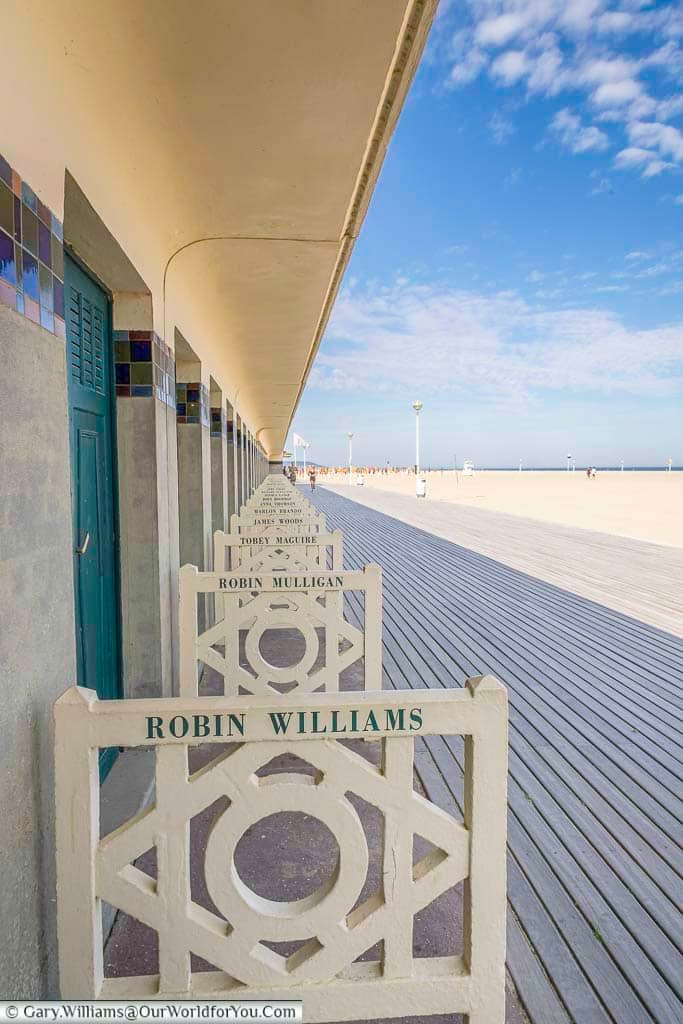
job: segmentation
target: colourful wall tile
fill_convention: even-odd
[[[64,307],[64,265],[62,224],[5,159],[0,154],[0,281],[4,286],[0,292],[0,302],[9,305],[60,338],[65,338]],[[13,250],[8,246],[11,239],[13,243]]]

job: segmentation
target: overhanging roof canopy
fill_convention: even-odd
[[[190,3],[140,0],[27,0],[3,13],[5,96],[11,96],[0,115],[4,152],[56,213],[62,209],[65,167],[144,280],[153,295],[155,326],[170,344],[178,326],[269,453],[279,454],[354,240],[359,229],[394,123],[424,43],[437,0],[196,0]]]

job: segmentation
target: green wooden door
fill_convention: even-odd
[[[95,689],[100,698],[114,698],[120,696],[119,673],[119,634],[114,473],[113,361],[107,295],[67,256],[65,270],[65,288],[74,544],[74,571],[78,684]],[[101,754],[102,769],[105,773],[116,755],[112,750]]]

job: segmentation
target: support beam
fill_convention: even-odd
[[[226,414],[227,420],[226,427],[227,439],[228,504],[228,523],[230,517],[237,512],[237,472],[235,438],[235,413],[232,405],[226,401]]]
[[[207,572],[212,566],[211,454],[210,449],[210,425],[208,375],[184,339],[176,331],[176,376],[179,528],[180,542],[180,565],[192,564]],[[209,602],[200,598],[198,612],[200,629],[204,629],[211,621]]]
[[[121,613],[122,635],[121,641],[123,694],[127,697],[159,697],[172,695],[174,673],[173,638],[174,581],[178,570],[178,523],[174,365],[172,350],[152,331],[151,296],[115,293],[113,303],[114,344],[117,379],[130,381],[117,387],[116,405]],[[149,381],[143,387],[138,381]]]
[[[227,423],[223,393],[212,378],[211,382],[210,399],[211,499],[212,511],[212,534],[217,530],[225,530],[229,521],[228,500],[228,461],[227,438]]]

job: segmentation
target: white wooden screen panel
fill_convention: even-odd
[[[341,672],[363,659],[363,683],[365,689],[380,690],[382,685],[381,640],[382,634],[381,567],[369,564],[363,570],[331,572],[316,570],[299,573],[246,574],[243,569],[230,573],[201,573],[193,566],[184,566],[180,571],[180,693],[186,696],[197,696],[199,683],[198,662],[209,665],[224,678],[225,694],[276,694],[289,687],[291,693],[298,691],[339,690]],[[304,650],[299,660],[288,667],[275,666],[264,659],[259,643],[267,630],[289,631],[298,629],[304,638]],[[217,622],[199,634],[197,610],[198,594],[215,594]],[[356,592],[363,595],[364,613],[363,630],[353,626],[344,616],[343,595]],[[240,635],[245,641],[242,654]]]
[[[282,714],[283,703],[253,697],[246,703],[224,698],[99,701],[93,692],[73,687],[56,703],[57,890],[61,996],[66,999],[189,998],[303,998],[305,1019],[314,1022],[453,1013],[468,1013],[471,1024],[503,1024],[505,996],[505,892],[507,704],[505,689],[491,677],[478,677],[461,689],[412,693],[308,694],[290,709],[295,720],[333,722],[333,713],[358,722],[343,738],[367,735],[361,727],[373,715],[384,750],[379,769],[337,740],[306,731],[275,733],[272,716]],[[282,810],[302,811],[324,822],[336,837],[340,852],[338,870],[321,890],[299,903],[271,902],[256,895],[229,866],[239,837],[256,821]],[[100,840],[98,748],[112,745],[156,747],[156,803]],[[465,736],[465,817],[458,821],[414,790],[413,749],[417,738],[432,735]],[[105,979],[102,966],[101,900],[123,909],[159,934],[159,975]],[[464,878],[466,906],[463,956],[413,958],[412,916]],[[189,821],[221,796],[229,801],[210,833],[203,868],[209,891],[223,918],[193,902],[190,893]],[[367,840],[348,793],[355,793],[378,810],[384,821],[383,877],[379,889],[353,910],[367,873]],[[188,746],[200,742],[176,723],[227,721],[241,722],[239,747],[225,728],[210,735],[211,743],[230,743],[225,752],[191,777],[188,772]],[[255,773],[274,756],[289,751],[318,769],[315,777],[296,773],[262,778]],[[134,866],[136,859],[153,845],[157,847],[158,877],[154,880]],[[290,938],[309,941],[293,956],[285,958],[262,943]],[[434,849],[416,865],[411,858],[415,834],[432,842]],[[199,973],[190,971],[191,951],[207,960],[216,970]],[[354,962],[380,940],[384,940],[380,960]]]

